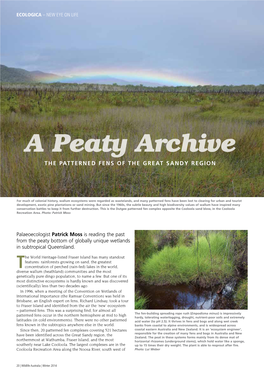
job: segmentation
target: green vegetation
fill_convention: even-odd
[[[146,282],[160,285],[171,284],[189,283],[198,281],[205,286],[209,286],[213,283],[221,283],[234,274],[234,267],[232,259],[232,255],[230,255],[230,244],[224,234],[218,233],[219,234],[211,233],[207,237],[203,236],[198,238],[191,246],[180,245],[172,248],[166,246],[159,252],[151,256],[151,258],[147,259],[141,269],[141,278]]]
[[[7,87],[11,86],[12,87],[19,87],[24,88],[27,83],[29,88],[36,84],[40,87],[42,86],[42,83],[38,83],[44,78],[48,78],[54,81],[58,81],[60,77],[56,75],[52,74],[45,73],[38,71],[31,72],[24,69],[18,68],[11,68],[4,65],[0,65],[0,70],[1,82],[5,84],[2,84]],[[44,86],[49,87],[46,83]]]
[[[152,241],[152,232],[150,231],[138,230],[135,235],[135,266],[136,270],[140,270],[141,266],[145,259],[151,256],[156,250],[155,244]]]
[[[5,90],[35,90],[35,89],[52,92],[85,92],[89,91],[128,92],[162,92],[166,93],[170,92],[177,93],[184,93],[193,94],[198,93],[203,94],[214,93],[221,94],[225,93],[230,94],[238,93],[255,95],[264,93],[264,84],[256,85],[245,85],[235,86],[231,85],[217,86],[210,85],[186,86],[145,86],[142,84],[135,85],[133,84],[119,85],[116,83],[111,84],[93,83],[70,83],[62,82],[66,77],[37,71],[31,72],[22,69],[12,68],[2,65],[0,65],[1,71],[1,87]],[[51,83],[43,83],[43,78],[48,78]]]
[[[142,264],[144,263],[146,259],[151,257],[152,255],[160,250],[166,246],[173,247],[177,245],[189,245],[193,241],[194,237],[192,231],[166,230],[152,231],[140,230],[136,230],[135,233],[135,267],[136,271],[140,272]]]
[[[135,294],[135,309],[143,309],[147,308],[147,304],[148,300],[146,296],[140,295],[137,291]]]
[[[241,281],[236,291],[235,296],[235,300],[236,304],[239,309],[247,309],[248,307],[248,283],[247,279],[245,279]]]
[[[187,246],[191,244],[194,238],[193,232],[191,231],[168,230],[160,230],[162,231],[157,231],[156,235],[158,236],[156,238],[157,242],[157,246],[159,250],[166,246],[172,247],[186,244]]]
[[[113,92],[62,92],[58,89],[51,90],[28,89],[2,91],[1,102],[2,144],[2,181],[1,190],[2,196],[127,196],[139,197],[144,196],[204,196],[263,196],[263,130],[264,99],[263,95],[211,93]],[[234,138],[236,142],[236,150],[228,154],[221,151],[213,153],[171,153],[163,150],[159,153],[134,153],[135,148],[145,133],[151,134],[152,139],[167,138],[180,138],[183,133],[190,133],[193,138],[199,139],[202,133],[206,133],[209,138]],[[121,160],[126,162],[124,166],[118,166],[116,160],[107,153],[72,153],[67,146],[62,153],[51,153],[54,143],[54,135],[59,133],[68,134],[74,139],[103,138],[110,134],[112,138],[128,139],[127,151]],[[31,137],[36,133],[40,135],[45,152],[41,153],[23,153]],[[59,161],[96,161],[96,166],[59,166]],[[166,165],[166,161],[188,161],[187,166]],[[143,161],[163,161],[162,165],[143,165]],[[43,161],[57,161],[57,166],[45,166]],[[140,166],[129,166],[127,161],[139,161]],[[113,162],[112,166],[97,165],[101,161]],[[215,166],[206,166],[206,162],[216,162]],[[201,162],[198,166],[191,165],[191,161]]]
[[[10,68],[4,65],[0,65],[1,78],[1,82],[18,83],[23,83],[27,82],[32,83],[34,82],[34,80],[30,73],[26,70],[17,68]]]
[[[196,294],[200,298],[201,290],[210,292],[210,296],[204,300],[213,301],[212,307],[216,309],[247,309],[247,231],[176,231],[135,231],[136,245],[135,261],[141,265],[136,267],[136,299],[147,297],[147,306],[156,308],[158,304],[170,308],[177,304],[181,308],[183,304],[187,307],[194,307]],[[151,246],[151,250],[146,250],[147,242]],[[145,232],[146,241],[141,241]]]

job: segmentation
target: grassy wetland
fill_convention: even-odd
[[[247,231],[135,231],[135,247],[136,291],[135,308],[168,309],[247,309]]]
[[[263,196],[263,174],[264,96],[260,94],[232,93],[162,92],[67,92],[58,90],[24,89],[2,90],[1,101],[1,151],[2,159],[1,196],[48,196],[52,197],[61,196],[130,196],[134,197],[173,196],[177,197],[200,196],[205,197],[216,196],[220,197]],[[164,149],[158,153],[135,153],[134,150],[144,134],[150,134],[153,140],[161,138],[178,138],[187,133],[191,133],[191,138],[200,139],[202,133],[206,133],[208,138],[223,139],[232,138],[236,140],[236,150],[230,153],[224,153],[221,149],[213,153],[170,153]],[[89,153],[85,151],[74,153],[66,146],[60,154],[51,152],[54,145],[54,134],[69,134],[72,139],[102,139],[109,134],[112,139],[128,139],[127,151],[122,158],[112,158],[109,153]],[[45,151],[40,153],[23,153],[33,134],[39,134]],[[59,161],[94,161],[95,165],[59,165]],[[166,161],[186,161],[186,165],[166,165]],[[56,166],[45,166],[44,161],[56,161]],[[139,165],[129,165],[127,161],[139,161]],[[152,165],[144,165],[143,161],[151,161]],[[124,165],[118,165],[117,160],[124,161]],[[198,161],[197,165],[192,166],[191,161]]]

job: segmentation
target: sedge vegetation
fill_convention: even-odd
[[[160,285],[169,284],[177,284],[194,282],[198,281],[207,287],[212,283],[224,282],[228,278],[232,276],[234,272],[234,267],[232,253],[230,249],[230,244],[224,234],[209,233],[208,237],[202,236],[195,240],[191,246],[180,244],[174,247],[165,246],[162,250],[154,254],[147,260],[141,268],[142,279],[147,282]]]
[[[147,308],[147,306],[148,298],[146,296],[142,295],[140,295],[137,291],[135,294],[135,309],[143,309]]]
[[[3,91],[1,97],[1,127],[2,180],[1,191],[2,196],[34,196],[38,197],[75,196],[124,196],[128,197],[181,196],[219,196],[231,197],[263,195],[263,161],[264,111],[264,96],[251,94],[199,93],[124,92],[77,92],[43,91],[42,90]],[[232,138],[236,140],[235,152],[225,153],[221,150],[214,153],[173,153],[163,150],[159,153],[135,153],[134,150],[144,134],[150,134],[153,139],[166,138],[179,138],[186,133],[190,133],[192,138],[200,138],[201,134],[206,133],[208,138]],[[68,134],[74,139],[102,139],[109,134],[113,138],[128,139],[127,151],[121,160],[126,163],[122,167],[107,153],[74,153],[66,146],[61,153],[53,153],[54,134]],[[41,153],[23,153],[33,134],[39,134],[45,151]],[[95,165],[59,166],[59,161],[95,161]],[[183,161],[188,163],[184,166],[166,165],[166,162]],[[163,161],[163,164],[143,165],[143,161]],[[45,166],[44,161],[57,161],[56,166]],[[139,161],[139,166],[129,166],[127,161]],[[199,161],[199,165],[191,166],[191,161]],[[98,164],[105,161],[109,164]]]
[[[247,279],[243,279],[245,280],[242,280],[237,289],[235,296],[235,301],[237,305],[238,308],[243,309],[247,309],[248,307],[248,283]]]

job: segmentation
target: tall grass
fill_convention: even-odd
[[[241,309],[247,309],[248,307],[248,281],[249,280],[246,279],[242,280],[238,286],[238,287],[235,294],[235,302],[238,308]]]
[[[140,271],[141,266],[144,262],[146,258],[150,257],[156,250],[157,252],[157,248],[153,241],[153,231],[140,230],[136,230],[135,233],[135,269],[136,271]]]
[[[146,296],[142,295],[140,295],[137,291],[135,294],[135,309],[145,309],[147,308],[148,298]]]
[[[142,279],[148,283],[161,285],[168,284],[172,284],[189,283],[193,281],[198,281],[204,286],[208,286],[213,283],[220,283],[232,276],[234,271],[233,256],[229,240],[224,234],[218,233],[210,233],[207,237],[203,236],[198,238],[191,246],[166,247],[159,252],[154,254],[142,264],[141,271]]]
[[[130,196],[138,197],[147,196],[263,196],[263,147],[262,140],[264,135],[263,122],[264,104],[263,97],[260,97],[257,105],[249,106],[249,96],[212,95],[145,93],[68,93],[46,93],[41,95],[33,92],[3,92],[1,100],[2,170],[2,179],[1,192],[2,196]],[[181,138],[182,133],[190,133],[193,138],[200,138],[202,133],[207,133],[208,138],[234,138],[237,144],[234,152],[224,154],[221,150],[215,153],[170,153],[165,150],[159,153],[134,153],[135,148],[145,133],[150,133],[153,140],[160,138]],[[128,138],[128,148],[122,160],[126,162],[125,166],[118,166],[113,158],[107,153],[72,153],[67,146],[62,153],[52,153],[55,133],[67,133],[74,139],[104,138],[107,134],[114,138]],[[24,153],[23,150],[35,133],[40,134],[45,153]],[[60,160],[80,161],[95,160],[97,166],[58,166]],[[216,161],[216,166],[190,166],[191,160],[200,161]],[[188,166],[167,166],[165,161],[181,161],[189,161]],[[163,165],[143,166],[142,161],[164,161]],[[113,160],[114,166],[99,166],[98,161]],[[43,161],[57,161],[57,166],[45,166]],[[127,161],[140,161],[140,166],[129,166]],[[213,107],[209,104],[213,100]],[[202,105],[206,106],[201,110]]]

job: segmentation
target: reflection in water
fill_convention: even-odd
[[[212,309],[214,300],[217,296],[216,292],[211,290],[198,288],[194,286],[190,285],[180,284],[182,285],[167,285],[161,286],[138,283],[136,285],[136,291],[140,291],[141,294],[147,296],[149,300],[148,303],[148,308],[151,309]]]

